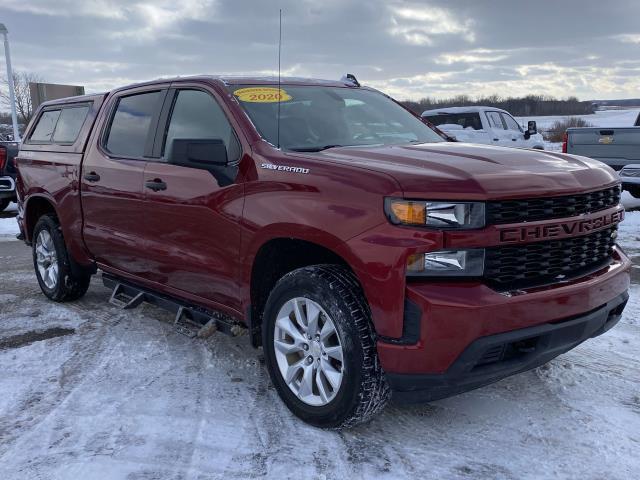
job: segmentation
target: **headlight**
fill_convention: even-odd
[[[484,249],[471,249],[467,250],[459,250],[441,251],[410,255],[407,262],[407,275],[428,276],[436,277],[447,276],[470,277],[478,277],[483,275],[484,269],[484,261],[485,253]]]
[[[481,228],[485,226],[485,203],[473,202],[464,202],[422,201],[388,198],[385,201],[385,212],[391,223],[398,225],[424,226],[441,229],[468,229]]]

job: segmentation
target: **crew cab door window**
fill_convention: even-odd
[[[211,95],[203,91],[197,90],[179,90],[176,98],[165,138],[164,153],[165,158],[170,157],[173,140],[178,139],[222,139],[227,149],[228,160],[231,164],[240,157],[240,146],[235,134],[222,109]]]
[[[48,143],[50,142],[61,112],[60,110],[52,110],[43,112],[30,138],[30,142],[43,143],[41,142]]]
[[[519,126],[515,119],[510,115],[502,113],[502,117],[506,125],[508,131],[509,130],[519,132],[521,131]]]
[[[123,97],[119,100],[109,128],[105,145],[108,152],[118,157],[133,158],[139,158],[144,156],[150,126],[153,118],[157,112],[162,95],[161,91],[155,91]]]
[[[501,130],[505,129],[502,121],[499,112],[486,112],[487,117],[489,122],[489,125],[493,128]]]
[[[63,109],[59,117],[53,137],[53,143],[74,143],[83,125],[89,110],[88,104],[83,106]]]

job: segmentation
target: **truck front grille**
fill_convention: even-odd
[[[577,277],[606,266],[611,261],[617,231],[617,227],[612,227],[587,235],[559,240],[545,241],[514,246],[486,248],[484,277],[489,285],[500,290],[507,290],[527,288],[549,284]]]
[[[514,200],[496,201],[487,202],[487,225],[526,222],[558,218],[566,218],[602,210],[620,204],[621,190],[620,185],[590,193],[567,196]]]

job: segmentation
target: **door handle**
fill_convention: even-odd
[[[513,140],[514,142],[518,140],[516,138],[512,138],[512,142]]]
[[[159,191],[168,189],[167,188],[167,184],[160,179],[153,179],[155,180],[146,181],[145,183],[145,187],[150,189],[156,192]]]
[[[95,172],[93,171],[89,173],[84,175],[84,179],[88,181],[89,182],[97,182],[99,181],[101,177]]]
[[[499,141],[499,138],[493,138],[493,141]]]

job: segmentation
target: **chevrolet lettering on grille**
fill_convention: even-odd
[[[624,216],[624,210],[619,210],[614,212],[605,214],[592,218],[538,225],[529,225],[518,227],[504,228],[500,229],[500,243],[512,243],[528,241],[536,241],[580,235],[600,230],[606,228],[623,220]]]

